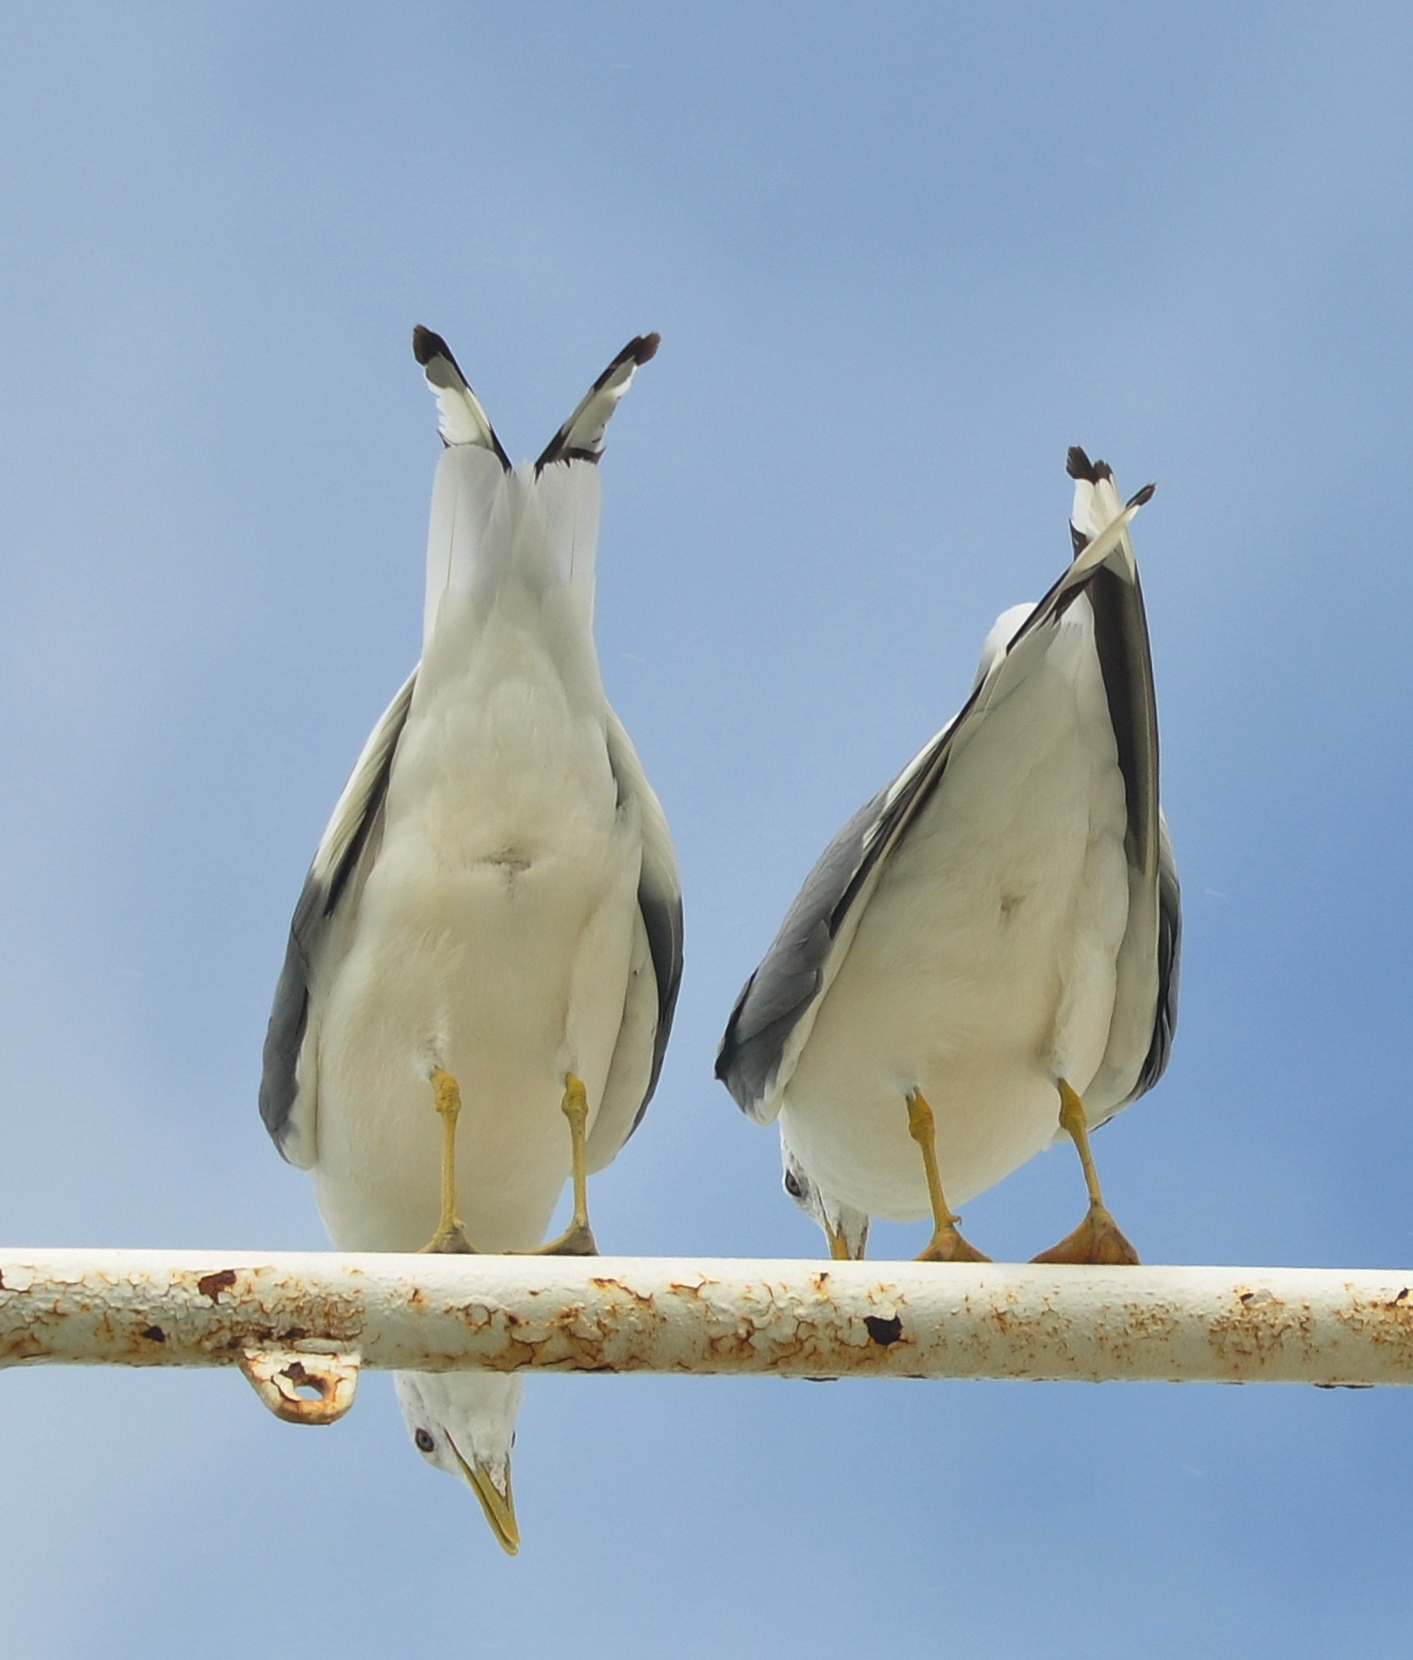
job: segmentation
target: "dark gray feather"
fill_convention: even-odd
[[[1095,648],[1105,688],[1120,770],[1125,784],[1127,808],[1126,854],[1130,864],[1151,880],[1156,877],[1158,861],[1158,739],[1155,695],[1148,634],[1141,590],[1136,575],[1132,581],[1102,564],[1094,572],[1087,589],[1094,620]]]
[[[656,1090],[674,1017],[683,968],[683,904],[679,893],[668,894],[652,891],[644,884],[639,884],[638,901],[648,941],[657,986],[658,1020],[654,1035],[652,1066],[646,1092],[633,1120],[632,1130],[637,1128]]]
[[[1181,944],[1180,886],[1171,849],[1165,833],[1162,838],[1159,872],[1158,990],[1152,1041],[1130,1100],[1136,1099],[1157,1084],[1168,1064],[1177,1023]]]
[[[876,836],[887,796],[886,789],[861,808],[832,840],[807,877],[762,962],[744,986],[731,1013],[715,1063],[715,1076],[724,1083],[742,1110],[754,1116],[756,1105],[766,1094],[791,1031],[822,989],[825,964],[839,924],[847,910],[847,899],[869,862],[867,849]]]
[[[1131,580],[1101,564],[1087,588],[1095,622],[1095,647],[1105,687],[1120,769],[1125,783],[1127,815],[1125,850],[1130,868],[1158,887],[1158,985],[1151,1042],[1125,1105],[1156,1085],[1168,1062],[1177,1021],[1181,934],[1180,884],[1159,805],[1159,755],[1156,701],[1150,642],[1141,587],[1136,570]],[[1072,477],[1096,477],[1106,464],[1097,462],[1092,473],[1075,470],[1076,455],[1088,466],[1083,450],[1070,450],[1070,471]],[[1153,496],[1152,484],[1133,497],[1129,505],[1141,505]],[[1078,556],[1089,541],[1071,526]]]
[[[298,1091],[297,1066],[308,1023],[310,991],[334,917],[365,852],[384,801],[397,743],[406,721],[416,678],[414,671],[380,719],[340,799],[306,878],[293,916],[283,967],[277,984],[264,1047],[259,1102],[260,1116],[277,1147],[283,1152]]]
[[[618,1034],[587,1148],[590,1172],[606,1167],[638,1127],[656,1088],[671,1028],[682,970],[682,908],[679,878],[670,835],[663,812],[622,723],[609,708],[606,733],[608,761],[616,783],[620,817],[635,822],[641,840],[632,962]]]
[[[307,1024],[311,966],[327,914],[328,894],[325,885],[308,875],[294,911],[285,957],[277,985],[263,1049],[259,1105],[260,1115],[277,1148],[282,1148],[297,1091],[296,1067]]]
[[[637,802],[642,838],[642,851],[637,901],[647,940],[656,993],[657,1010],[649,1075],[642,1099],[637,1103],[623,1142],[636,1130],[655,1092],[672,1026],[683,969],[683,909],[679,876],[665,817],[645,775],[632,742],[618,717],[610,711],[607,735],[608,757],[621,805],[631,800]]]

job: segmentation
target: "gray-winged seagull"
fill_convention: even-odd
[[[443,339],[418,327],[413,349],[437,398],[444,446],[431,504],[422,659],[372,731],[320,843],[296,909],[265,1045],[260,1112],[283,1157],[310,1172],[331,1240],[342,1250],[526,1251],[539,1247],[567,1176],[573,1179],[574,1215],[566,1234],[543,1250],[591,1252],[584,1177],[608,1164],[636,1128],[657,1083],[681,974],[682,904],[674,854],[663,812],[602,686],[592,632],[603,432],[637,367],[655,354],[658,335],[636,338],[615,358],[536,462],[513,467]],[[469,1480],[502,1547],[518,1546],[508,1463],[521,1384],[514,1375],[399,1373],[397,1392],[415,1444],[434,1465]]]
[[[740,1106],[761,1124],[779,1120],[787,1192],[821,1224],[834,1257],[862,1257],[870,1217],[934,1220],[924,1260],[981,1259],[959,1232],[950,1207],[991,1186],[1059,1135],[1070,1135],[1081,1159],[1091,1205],[1080,1227],[1039,1261],[1137,1262],[1103,1203],[1087,1135],[1155,1084],[1166,1066],[1176,1019],[1180,927],[1179,884],[1159,800],[1156,706],[1145,614],[1128,526],[1153,487],[1122,503],[1107,465],[1070,450],[1074,561],[1042,601],[1004,612],[986,639],[974,689],[958,716],[842,829],[817,863],[731,1013],[716,1070]]]

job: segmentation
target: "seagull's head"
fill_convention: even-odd
[[[784,1190],[824,1231],[829,1242],[831,1254],[835,1259],[861,1260],[865,1251],[870,1219],[867,1214],[832,1200],[822,1193],[786,1140],[782,1129],[781,1144]]]
[[[492,1372],[468,1371],[444,1373],[399,1372],[394,1375],[397,1395],[414,1444],[430,1464],[465,1481],[471,1486],[500,1545],[509,1555],[518,1553],[519,1539],[511,1491],[510,1456],[522,1390],[520,1377]]]
[[[817,1188],[782,1135],[781,1144],[784,1189],[788,1196],[820,1225],[824,1225],[824,1215]]]

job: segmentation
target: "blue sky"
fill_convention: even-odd
[[[435,419],[407,344],[414,321],[445,333],[515,456],[536,452],[624,339],[655,327],[664,341],[612,428],[597,625],[606,681],[670,814],[687,890],[687,979],[660,1093],[642,1130],[591,1194],[600,1242],[625,1253],[814,1254],[814,1230],[780,1195],[774,1139],[741,1119],[710,1070],[729,1004],[826,837],[955,709],[994,615],[1046,588],[1067,558],[1065,448],[1076,441],[1159,493],[1136,526],[1158,678],[1166,803],[1185,887],[1182,1019],[1169,1076],[1095,1144],[1111,1204],[1148,1261],[1398,1266],[1413,1259],[1407,1057],[1413,480],[1409,423],[1413,21],[1394,6],[472,6],[9,7],[0,19],[0,754],[10,807],[0,823],[0,1237],[25,1245],[320,1247],[309,1184],[275,1157],[254,1112],[259,1049],[290,910],[307,860],[364,734],[416,656]],[[317,1435],[277,1424],[235,1375],[34,1370],[0,1378],[0,1590],[11,1651],[25,1660],[225,1660],[258,1641],[305,1653],[823,1658],[878,1653],[1105,1659],[1405,1654],[1410,1402],[1389,1391],[560,1378],[531,1381],[515,1460],[523,1555],[503,1559],[470,1499],[411,1453],[386,1378],[367,1378],[352,1417]],[[1083,1193],[1072,1157],[1056,1150],[967,1207],[967,1234],[997,1257],[1027,1257],[1077,1221]],[[922,1229],[879,1229],[880,1252],[917,1250]]]

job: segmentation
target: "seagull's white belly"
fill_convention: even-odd
[[[952,757],[940,787],[888,864],[820,1010],[781,1102],[781,1131],[823,1191],[870,1214],[904,1221],[929,1214],[921,1157],[907,1130],[906,1096],[919,1088],[935,1110],[939,1167],[948,1201],[955,1206],[998,1181],[1054,1139],[1058,1120],[1058,1077],[1083,1094],[1103,1058],[1113,1009],[1116,961],[1128,914],[1124,793],[1085,601],[1075,605],[1041,666],[1003,703],[990,709],[971,743]]]
[[[415,1250],[431,1236],[438,1218],[441,1134],[428,1076],[439,1065],[459,1082],[463,1106],[457,1137],[458,1206],[470,1240],[483,1250],[523,1249],[541,1241],[570,1166],[570,1131],[560,1109],[567,1071],[582,1077],[595,1114],[618,1036],[629,970],[641,852],[637,819],[619,811],[600,724],[567,715],[558,687],[513,684],[469,701],[476,719],[449,700],[408,721],[389,792],[383,841],[362,895],[350,945],[329,987],[318,1034],[318,1201],[331,1237],[340,1249]]]

